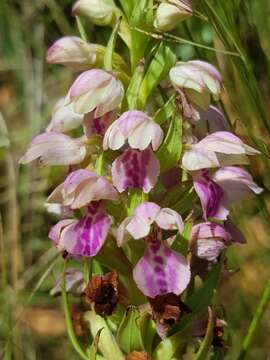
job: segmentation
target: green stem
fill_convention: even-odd
[[[87,360],[89,360],[87,354],[85,353],[77,339],[76,335],[75,335],[73,327],[72,318],[70,312],[67,293],[66,294],[65,281],[65,275],[66,261],[64,264],[63,274],[62,287],[62,300],[65,318],[67,330],[68,335],[71,343],[74,349],[82,359]]]
[[[76,18],[76,21],[79,33],[81,37],[84,41],[88,42],[88,38],[86,32],[79,16],[74,17]]]
[[[248,332],[245,338],[244,339],[240,353],[237,359],[237,360],[241,360],[245,359],[246,356],[249,348],[257,331],[265,311],[266,311],[268,305],[270,300],[270,280],[268,280],[267,284],[261,298],[261,300],[257,308],[254,316],[249,327]]]

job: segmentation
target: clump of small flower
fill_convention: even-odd
[[[147,315],[156,321],[157,331],[164,338],[168,330],[181,321],[180,304],[187,289],[189,296],[194,286],[194,277],[200,273],[193,266],[197,260],[202,262],[206,270],[218,262],[228,246],[245,242],[241,232],[231,223],[230,208],[232,203],[263,192],[244,167],[248,162],[248,157],[260,154],[257,150],[246,144],[237,136],[228,130],[228,125],[222,112],[210,103],[219,98],[223,89],[222,78],[216,67],[202,60],[180,61],[173,63],[169,71],[160,78],[155,90],[166,80],[169,85],[169,92],[163,91],[164,103],[157,105],[153,91],[145,108],[130,106],[130,86],[134,91],[131,97],[139,98],[140,92],[135,90],[136,74],[124,73],[116,63],[123,58],[112,49],[112,69],[102,66],[106,49],[103,45],[91,44],[84,39],[72,36],[63,38],[55,42],[47,53],[47,61],[81,71],[67,91],[55,105],[49,125],[44,132],[33,139],[20,162],[26,164],[38,159],[40,165],[65,166],[66,176],[46,200],[47,209],[56,209],[60,220],[49,230],[49,237],[68,263],[76,262],[76,267],[65,272],[67,292],[75,289],[82,295],[86,291],[90,311],[106,316],[117,310],[118,301],[124,307],[139,306],[138,317]],[[117,24],[117,14],[122,13],[120,31],[133,32],[132,27],[128,25],[129,16],[126,8],[120,9],[111,1],[99,0],[78,0],[73,7],[73,15],[85,18],[100,26]],[[178,23],[192,15],[191,1],[160,1],[154,9],[152,30],[168,31],[176,27]],[[140,346],[127,350],[121,339],[121,330],[130,319],[126,314],[120,325],[117,318],[111,320],[120,329],[118,335],[120,353],[125,354],[141,351],[148,358],[149,347]],[[187,208],[181,209],[181,200],[186,194],[187,190],[193,194],[195,201],[191,201]],[[171,98],[173,111],[168,111],[161,122],[158,117]],[[161,300],[167,316],[158,308],[159,319],[152,311]],[[174,139],[175,129],[182,126],[184,134]],[[51,293],[56,294],[62,290],[59,281]],[[98,268],[104,275],[98,275],[90,264],[98,264]],[[82,271],[86,264],[90,269],[84,279]],[[172,307],[177,310],[177,316],[171,315]],[[160,323],[173,317],[173,323]],[[184,176],[188,179],[185,183],[180,181]],[[74,130],[80,135],[74,138]],[[144,72],[147,82],[147,67]],[[130,51],[135,51],[131,44]]]

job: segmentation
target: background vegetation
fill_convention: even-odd
[[[49,227],[55,220],[45,212],[43,202],[61,176],[60,169],[40,169],[35,165],[19,168],[18,161],[32,137],[46,127],[52,107],[58,98],[65,94],[75,74],[60,66],[48,66],[44,61],[46,50],[58,37],[78,33],[74,19],[69,15],[73,0],[0,0],[0,7],[0,266],[0,358],[7,359],[76,359],[66,337],[65,327],[60,300],[50,297],[49,292],[54,283],[59,266],[56,252],[47,236]],[[245,202],[234,208],[234,220],[246,235],[249,244],[243,247],[234,247],[229,250],[229,268],[234,270],[221,286],[221,294],[226,312],[231,349],[229,359],[235,358],[270,273],[270,196],[270,117],[270,2],[266,0],[198,0],[195,4],[197,8],[209,21],[194,17],[183,24],[174,32],[177,36],[217,49],[212,51],[185,43],[178,43],[176,49],[179,59],[200,58],[219,65],[227,90],[222,99],[221,105],[226,113],[232,127],[244,140],[264,152],[261,159],[252,160],[251,168],[257,183],[266,189],[256,200]],[[268,309],[254,340],[248,359],[268,359],[270,345],[270,310]],[[106,29],[98,28],[86,22],[85,26],[90,40],[106,44],[109,34]],[[225,55],[218,50],[236,51],[237,55]]]

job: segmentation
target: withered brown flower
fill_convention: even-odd
[[[108,316],[112,314],[116,307],[119,299],[118,284],[118,275],[116,271],[111,272],[104,275],[96,275],[92,277],[85,290],[86,300],[89,303],[94,307],[95,311],[98,315],[104,316]]]

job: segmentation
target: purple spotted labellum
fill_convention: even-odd
[[[244,143],[240,138],[229,132],[223,131],[218,131],[207,136],[196,144],[191,145],[190,149],[185,152],[182,159],[182,166],[185,170],[192,171],[208,168],[225,166],[239,164],[247,164],[247,155],[253,155],[260,154],[260,152]]]
[[[101,202],[92,202],[87,209],[87,214],[79,220],[70,219],[62,220],[52,228],[49,234],[49,238],[54,241],[58,249],[67,251],[72,256],[79,257],[77,256],[91,257],[95,256],[101,249],[106,239],[107,235],[112,223],[110,216],[105,211]]]
[[[172,250],[160,240],[151,238],[147,240],[147,247],[143,256],[136,265],[133,271],[133,277],[139,289],[147,296],[151,298],[168,293],[173,293],[177,295],[181,294],[186,288],[190,280],[190,268],[188,263],[184,256]]]
[[[127,188],[142,188],[145,193],[148,193],[154,187],[157,182],[160,171],[160,167],[159,162],[150,148],[141,151],[133,149],[128,149],[113,162],[112,167],[112,179],[114,185],[120,193],[124,192]]]
[[[89,138],[94,135],[97,135],[104,136],[107,129],[110,125],[115,119],[116,118],[116,114],[113,110],[107,113],[102,116],[98,117],[95,116],[95,111],[91,111],[93,112],[90,112],[84,116],[84,129],[85,135]]]
[[[205,170],[193,175],[193,180],[194,188],[196,192],[200,199],[203,211],[203,215],[205,220],[206,220],[210,217],[222,220],[226,219],[229,213],[227,208],[228,204],[227,203],[227,199],[223,190],[217,183],[212,180],[210,175],[208,171]]]
[[[118,199],[118,194],[116,190],[110,182],[104,177],[100,176],[95,173],[85,169],[78,169],[78,170],[71,172],[67,177],[63,183],[58,186],[49,197],[47,200],[47,203],[55,203],[60,202],[64,206],[68,207],[72,209],[76,209],[81,208],[86,205],[93,201],[98,201],[103,199],[115,201]]]
[[[184,226],[181,216],[175,211],[171,209],[167,208],[162,208],[158,205],[152,202],[144,202],[138,206],[134,211],[133,215],[123,220],[118,229],[117,234],[117,242],[118,246],[122,246],[131,236],[134,239],[139,239],[148,236],[150,233],[152,224],[156,224],[160,228],[166,230],[177,230],[182,233]]]
[[[126,139],[131,148],[141,150],[145,150],[151,144],[154,151],[158,149],[162,142],[164,136],[163,131],[160,126],[153,121],[148,115],[141,111],[133,110],[126,112],[119,117],[116,121],[111,124],[106,133],[104,138],[103,145],[104,150],[110,149],[115,150],[119,149],[125,145]]]

